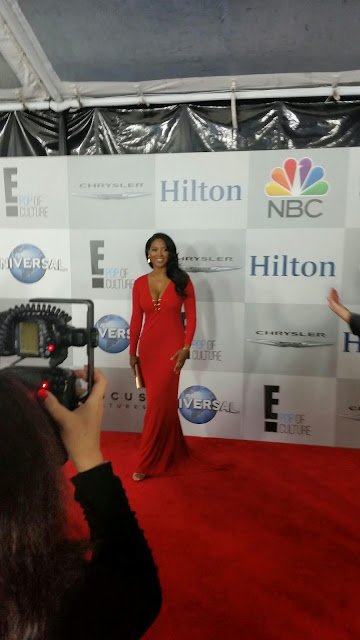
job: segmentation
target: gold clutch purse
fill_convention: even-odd
[[[139,363],[135,364],[135,384],[137,389],[140,389],[145,387],[145,386],[143,379],[142,374]]]

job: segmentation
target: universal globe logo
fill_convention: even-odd
[[[67,270],[63,267],[60,259],[47,259],[41,249],[31,244],[21,244],[13,249],[8,258],[0,258],[0,269],[8,269],[15,279],[26,284],[32,284],[39,281],[45,274],[47,270],[63,271]]]
[[[212,420],[218,411],[225,411],[229,413],[240,413],[240,410],[236,408],[235,403],[227,400],[219,401],[211,390],[206,387],[196,385],[187,388],[179,395],[179,409],[182,416],[190,422],[197,424],[204,424]]]
[[[99,332],[99,347],[104,351],[108,353],[119,353],[125,350],[129,344],[129,324],[121,316],[110,314],[104,316],[97,321],[95,325]]]

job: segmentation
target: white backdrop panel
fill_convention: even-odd
[[[324,305],[308,305],[304,304],[282,305],[257,303],[246,305],[245,329],[245,371],[255,373],[276,373],[288,375],[305,376],[335,377],[336,373],[337,347],[337,330],[338,324],[336,316],[330,313],[328,308]]]
[[[326,304],[326,297],[330,287],[339,287],[342,276],[343,246],[344,231],[340,229],[299,229],[295,232],[288,229],[274,230],[247,230],[247,250],[246,291],[245,298],[246,302],[261,302],[282,304],[287,303],[318,304],[322,302]]]
[[[348,325],[339,319],[338,324],[338,348],[337,371],[337,378],[360,378],[360,338],[352,334]],[[355,313],[360,313],[360,306],[353,306],[351,310]]]
[[[116,229],[112,230],[85,230],[71,230],[72,287],[72,292],[75,297],[102,298],[109,300],[123,299],[131,300],[134,280],[148,270],[144,252],[147,239],[153,235],[153,229],[129,230]]]
[[[226,372],[238,372],[243,370],[243,355],[244,305],[241,303],[197,302],[197,326],[190,352],[190,358],[187,362],[186,369],[202,371]]]
[[[186,435],[237,439],[241,437],[242,413],[242,402],[243,378],[242,374],[222,373],[221,375],[213,372],[194,372],[183,370],[180,378],[179,391],[179,410],[182,427]]]
[[[250,165],[249,200],[249,213],[248,228],[279,228],[292,230],[299,228],[335,228],[344,226],[345,211],[344,200],[346,189],[348,162],[348,149],[334,149],[329,153],[320,149],[264,152],[252,153]]]
[[[244,300],[245,271],[245,252],[246,234],[245,230],[233,229],[212,229],[200,230],[191,228],[173,231],[166,228],[165,233],[175,238],[180,264],[183,269],[188,273],[195,287],[197,300],[208,302],[220,301],[231,302],[240,302]]]
[[[2,228],[30,229],[51,228],[69,228],[69,213],[67,179],[68,158],[38,157],[36,158],[0,158],[0,167],[1,186],[0,191],[0,224]]]
[[[185,228],[194,229],[228,229],[245,228],[246,224],[248,199],[248,167],[249,157],[248,153],[221,153],[187,154],[157,154],[156,159],[156,224],[157,228],[181,229]]]
[[[358,448],[360,445],[360,381],[352,379],[339,379],[337,382],[337,396],[336,419],[336,430],[335,445],[341,447],[354,447]]]
[[[129,327],[131,316],[131,300],[94,300],[94,308],[95,325],[99,332],[99,345],[95,350],[95,366],[101,368],[129,368]],[[73,305],[73,321],[75,326],[84,326],[84,311],[78,306]],[[86,361],[86,347],[82,348],[78,348],[74,350],[74,363],[78,366],[82,366]]]
[[[101,367],[108,380],[108,385],[104,405],[103,427],[107,430],[114,431],[137,432],[141,431],[146,408],[144,390],[136,390],[135,387],[133,374],[130,368],[106,368]]]
[[[245,409],[244,426],[244,438],[249,439],[267,441],[330,446],[334,445],[336,392],[336,383],[335,379],[273,375],[249,374],[244,377],[244,405]]]
[[[95,303],[95,320],[101,334],[94,360],[110,379],[105,404],[104,429],[140,432],[145,411],[146,393],[135,389],[133,375],[128,365],[132,286],[135,279],[149,270],[144,252],[145,242],[156,230],[170,234],[177,246],[180,263],[192,279],[197,299],[198,322],[190,356],[180,377],[179,399],[181,423],[186,434],[209,437],[244,438],[271,441],[360,447],[360,402],[360,340],[352,336],[347,325],[332,314],[325,301],[330,287],[335,287],[351,310],[360,313],[360,150],[342,148],[275,151],[50,158],[9,158],[0,160],[0,311],[37,296],[91,298]],[[84,348],[72,350],[67,363],[81,366],[86,360]],[[73,306],[73,326],[85,326],[85,311]],[[274,418],[265,417],[267,387],[268,408]]]
[[[360,148],[349,148],[347,151],[349,157],[348,172],[347,198],[346,219],[346,227],[359,228],[360,226]]]
[[[360,234],[360,228],[355,228],[351,229],[346,229],[344,237],[344,274],[342,288],[342,299],[345,304],[354,305],[359,304],[360,284],[360,256],[359,252]]]
[[[56,233],[52,230],[40,229],[21,229],[7,229],[0,236],[0,290],[4,298],[14,298],[18,297],[22,299],[35,296],[44,297],[69,297],[71,293],[69,230],[57,228]]]
[[[70,220],[71,227],[84,229],[89,228],[107,229],[142,228],[154,225],[154,171],[155,161],[154,156],[126,155],[128,156],[94,156],[79,158],[72,157],[68,158],[69,166],[69,186]]]

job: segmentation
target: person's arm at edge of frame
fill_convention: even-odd
[[[107,385],[105,377],[99,371],[95,370],[93,390],[85,403],[71,412],[61,405],[51,393],[43,400],[45,407],[60,426],[62,438],[70,458],[79,473],[71,480],[75,486],[75,498],[82,507],[89,525],[94,550],[92,560],[88,565],[93,569],[104,569],[112,578],[112,584],[116,584],[116,578],[121,578],[121,588],[125,586],[128,591],[133,594],[131,611],[119,612],[118,608],[113,612],[119,624],[121,618],[125,627],[131,629],[131,638],[140,638],[156,618],[161,608],[161,591],[156,567],[151,551],[131,509],[119,478],[113,474],[111,463],[104,463],[100,446],[100,430],[103,411],[103,401]],[[87,371],[75,371],[77,377],[86,379]],[[138,612],[134,616],[134,607]]]
[[[328,297],[327,297],[329,308],[344,321],[349,324],[351,330],[354,335],[360,335],[360,314],[353,313],[346,307],[340,302],[339,294],[336,290],[332,288],[329,293]]]

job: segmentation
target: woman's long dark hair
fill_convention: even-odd
[[[188,276],[179,266],[177,253],[175,244],[169,236],[163,233],[156,233],[150,238],[149,238],[146,244],[145,251],[146,258],[148,258],[149,250],[153,241],[160,239],[165,242],[169,255],[166,267],[167,277],[174,282],[176,292],[182,297],[186,297],[185,289],[188,282]],[[150,263],[151,268],[153,268],[152,264]]]
[[[68,541],[66,533],[67,525],[65,480],[60,464],[61,455],[50,420],[34,394],[26,389],[9,371],[4,370],[0,372],[0,639],[5,640],[48,640],[51,636],[50,630],[64,594],[80,579],[84,568],[83,550],[86,546],[82,543]]]

